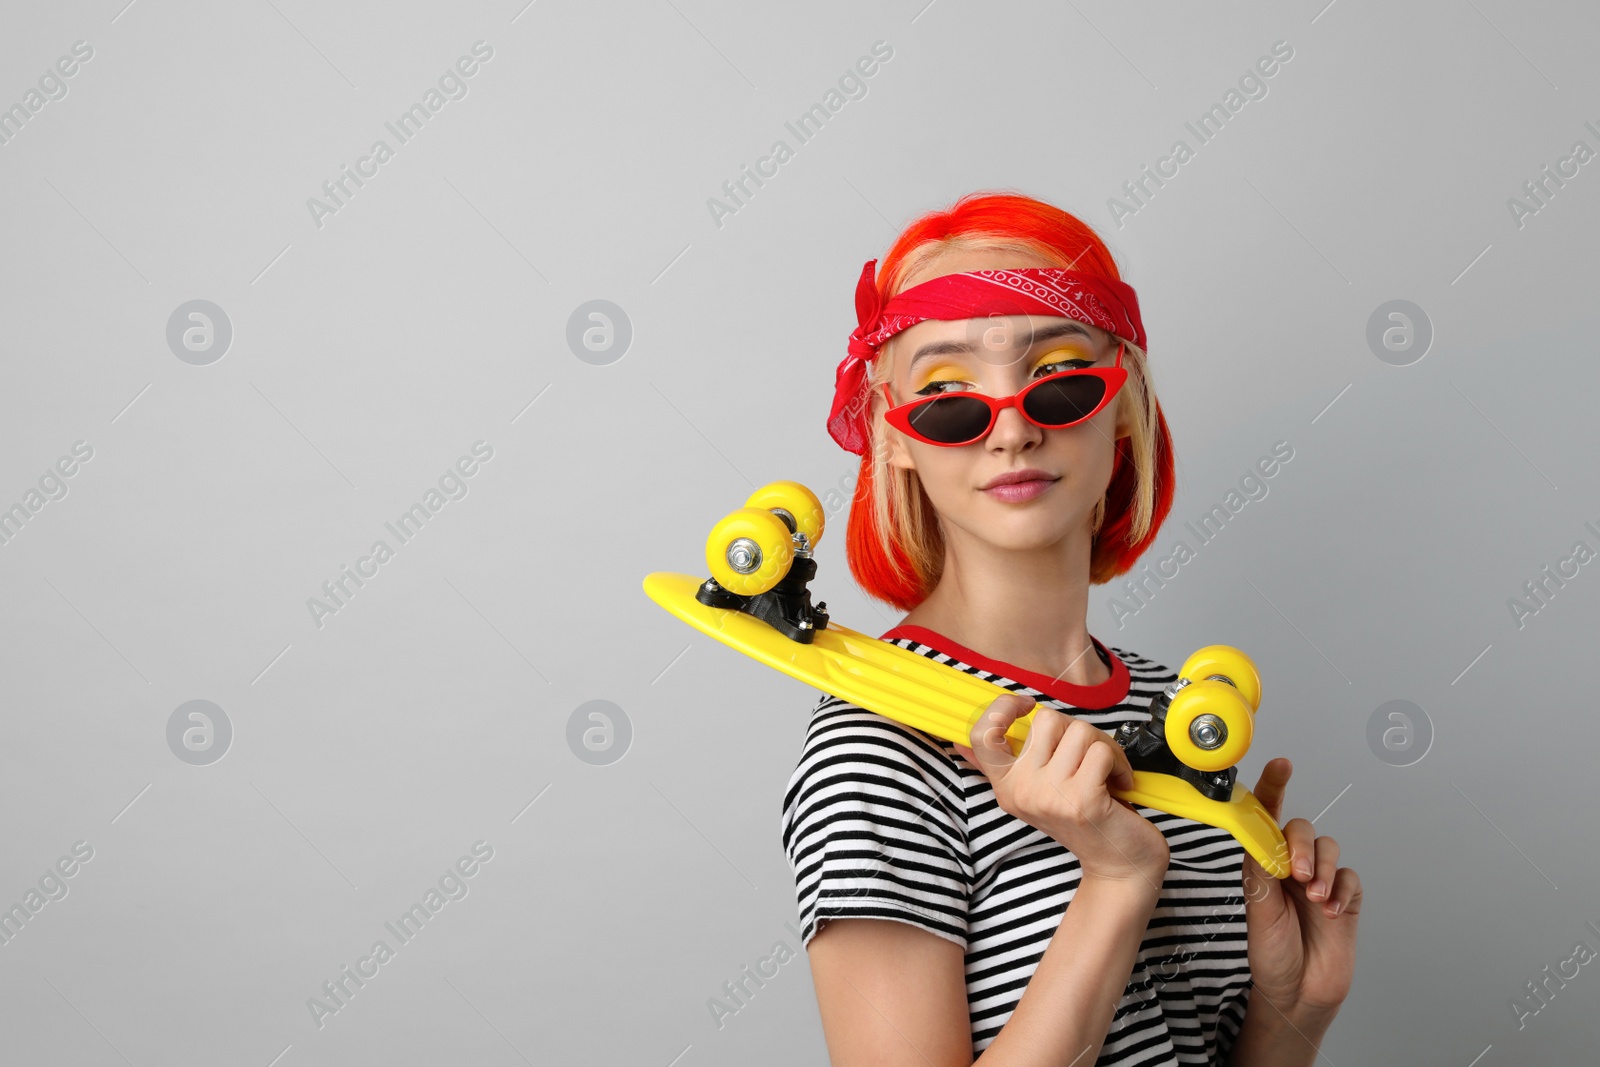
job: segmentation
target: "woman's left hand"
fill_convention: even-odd
[[[1314,1018],[1331,1018],[1348,994],[1353,978],[1358,917],[1363,895],[1359,878],[1353,869],[1336,867],[1340,848],[1332,836],[1315,837],[1311,821],[1296,817],[1283,826],[1292,873],[1282,880],[1271,876],[1247,853],[1243,865],[1248,935],[1248,960],[1254,988],[1287,1015],[1295,1011]],[[1253,792],[1277,824],[1293,764],[1281,756],[1267,762]]]

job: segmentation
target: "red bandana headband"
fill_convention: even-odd
[[[869,400],[864,388],[869,364],[890,337],[926,319],[953,320],[999,315],[1028,314],[1065,317],[1100,328],[1145,350],[1147,345],[1134,288],[1121,281],[1061,268],[1031,268],[982,270],[944,275],[911,287],[881,305],[875,286],[876,259],[865,262],[855,296],[859,326],[850,335],[847,354],[836,370],[836,392],[828,420],[829,434],[848,452],[865,454]]]

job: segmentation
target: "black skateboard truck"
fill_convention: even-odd
[[[1150,700],[1150,721],[1141,724],[1123,723],[1116,729],[1115,740],[1123,749],[1133,769],[1170,775],[1190,783],[1205,796],[1215,801],[1228,802],[1232,796],[1237,766],[1218,772],[1200,771],[1180,761],[1173,753],[1166,740],[1167,713],[1173,697],[1191,681],[1186,678],[1180,678]]]
[[[764,621],[797,643],[811,644],[816,632],[826,628],[829,617],[823,600],[812,604],[808,584],[816,575],[817,567],[805,535],[797,532],[790,516],[783,512],[776,512],[789,528],[795,543],[794,557],[784,576],[768,591],[749,596],[728,591],[713,577],[707,578],[694,594],[697,601],[708,606],[738,610]]]

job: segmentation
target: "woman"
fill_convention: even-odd
[[[1275,880],[1225,831],[1112,797],[1110,789],[1131,786],[1131,765],[1110,734],[1119,723],[1147,721],[1149,700],[1176,672],[1092,637],[1086,627],[1088,588],[1127,571],[1153,541],[1171,505],[1174,463],[1166,424],[1151,387],[1136,297],[1098,237],[1076,217],[1025,196],[973,194],[914,223],[893,246],[876,278],[869,260],[857,288],[858,327],[838,372],[829,433],[863,458],[846,540],[851,572],[868,593],[909,613],[882,638],[1012,690],[992,703],[964,746],[943,741],[831,697],[818,703],[784,801],[783,827],[827,1044],[836,1067],[908,1065],[1310,1064],[1351,983],[1361,887],[1354,870],[1337,867],[1338,845],[1299,817],[1283,826],[1294,874]],[[1282,757],[1268,762],[1254,790],[1276,821],[1292,766]],[[1038,705],[1022,752],[1013,757],[1003,730]],[[964,392],[962,401],[919,402]]]

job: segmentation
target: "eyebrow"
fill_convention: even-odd
[[[918,348],[911,360],[908,370],[914,370],[919,363],[925,359],[943,355],[962,354],[974,354],[975,348],[969,341],[947,340],[928,343]],[[1068,335],[1078,335],[1092,339],[1091,333],[1082,325],[1071,320],[1046,326],[1032,333],[1025,344],[1020,346],[1020,351],[1024,351],[1042,342]]]

